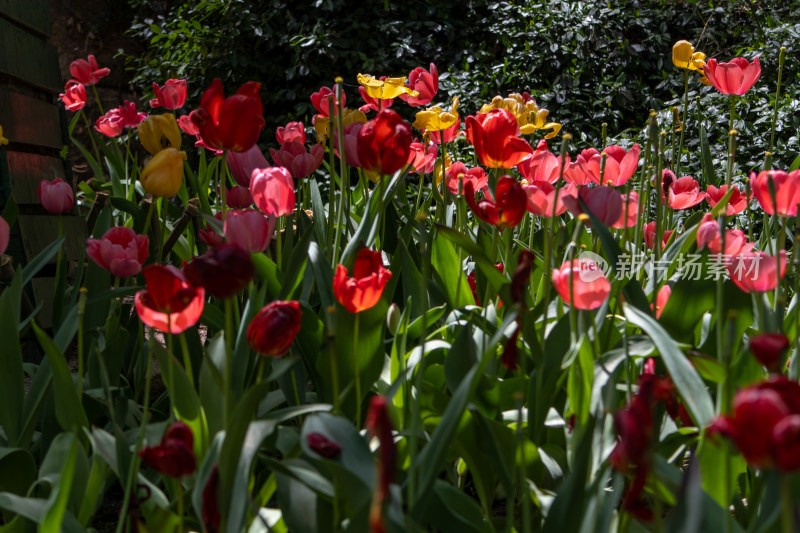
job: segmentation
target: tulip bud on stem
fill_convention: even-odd
[[[659,186],[659,190],[655,193],[656,201],[656,241],[657,245],[654,248],[655,262],[660,261],[664,230],[663,224],[664,206],[662,202],[662,193],[667,200],[668,198],[668,192],[663,190],[662,179],[662,175],[663,155],[666,132],[660,131],[659,135],[656,153],[656,158],[655,162],[656,166],[655,181]],[[654,302],[658,291],[657,287],[653,294]]]
[[[778,68],[777,83],[775,95],[775,99],[771,129],[770,152],[774,151],[775,128],[777,120],[778,106],[779,102],[782,73],[785,57],[786,47],[781,47],[779,55]],[[766,168],[763,170],[767,170],[770,168]]]

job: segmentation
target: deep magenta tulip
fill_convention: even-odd
[[[782,333],[761,333],[750,338],[749,343],[749,348],[754,357],[764,366],[771,371],[779,371],[781,362],[784,355],[790,346],[790,342],[787,336]]]
[[[277,166],[284,167],[290,170],[293,178],[298,179],[305,178],[318,169],[322,162],[324,155],[324,148],[322,144],[315,144],[307,151],[304,145],[295,141],[291,141],[281,145],[280,150],[270,149],[270,153],[273,160]]]
[[[139,273],[149,254],[149,238],[145,235],[136,235],[132,229],[120,226],[109,229],[100,239],[88,239],[86,254],[101,267],[109,271],[115,276],[121,278],[132,276]]]
[[[170,79],[160,88],[157,83],[153,81],[153,90],[156,98],[150,100],[150,106],[154,108],[163,107],[170,110],[174,110],[183,107],[187,97],[187,83],[186,79]]]
[[[227,243],[211,249],[201,256],[196,257],[184,265],[183,269],[187,280],[194,286],[203,288],[212,296],[222,299],[229,298],[241,292],[255,275],[255,266],[249,254],[238,245]]]
[[[7,221],[2,217],[0,217],[0,256],[6,251],[10,240],[10,227]]]
[[[61,214],[71,210],[74,203],[74,194],[71,186],[61,178],[57,178],[51,181],[43,180],[38,185],[37,192],[40,202],[45,209],[52,214]]]
[[[279,217],[291,213],[295,205],[295,199],[294,182],[288,169],[281,167],[270,167],[254,170],[251,177],[250,188],[256,206],[269,217]]]
[[[183,422],[177,421],[170,426],[162,438],[161,442],[155,446],[149,446],[139,451],[139,455],[144,463],[164,475],[177,478],[192,474],[196,469],[196,460],[193,449],[193,435],[191,429]]]
[[[226,162],[231,173],[238,184],[245,187],[249,187],[251,178],[254,170],[259,169],[266,168],[270,166],[258,145],[254,145],[249,149],[242,152],[227,151],[226,156]]]
[[[284,127],[278,127],[276,131],[276,140],[281,145],[288,142],[297,142],[304,146],[306,140],[306,136],[304,127],[302,122],[290,122]]]
[[[233,210],[227,212],[224,225],[225,238],[227,243],[236,245],[249,254],[263,252],[269,244],[276,224],[276,218],[268,220],[261,212],[251,209],[246,210]]]

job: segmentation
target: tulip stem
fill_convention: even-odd
[[[362,400],[361,391],[360,368],[360,364],[358,346],[360,316],[360,312],[355,313],[353,345],[354,355],[355,392],[356,396],[356,428],[360,430],[361,424],[361,414]]]
[[[781,81],[786,49],[785,47],[781,47],[779,56],[778,67],[777,83],[775,95],[775,100],[773,112],[773,117],[771,127],[771,134],[770,147],[769,151],[773,152],[774,148],[775,132],[775,128],[777,120],[778,109],[780,93]]]
[[[231,396],[232,375],[233,367],[232,338],[233,340],[233,305],[232,298],[227,298],[224,300],[225,312],[225,370],[224,393],[226,412],[226,427],[229,427],[233,420],[233,404]]]
[[[92,127],[89,121],[84,109],[79,112],[82,114],[85,121],[86,122],[87,132],[90,138],[98,167],[102,168],[100,165],[101,162],[98,148],[92,131]],[[102,180],[103,176],[97,176],[97,178]]]
[[[54,288],[57,289],[59,284],[60,278],[61,266],[62,260],[63,242],[58,251],[57,255],[56,270],[54,284]],[[63,232],[62,214],[59,214],[57,220],[57,239],[61,239]],[[55,297],[58,298],[59,294],[55,294]]]
[[[181,480],[180,478],[176,479],[177,487],[177,510],[179,523],[178,524],[178,533],[184,533],[184,492]]]
[[[84,367],[83,355],[84,343],[84,320],[87,297],[87,289],[82,286],[79,292],[78,309],[78,330],[77,335],[78,339],[77,356],[77,362],[78,366],[77,370],[78,374],[77,379],[78,395],[82,402],[83,379]]]
[[[194,389],[194,379],[192,365],[188,346],[185,335],[182,331],[178,336],[182,351],[185,370],[187,374],[190,384]]]
[[[790,481],[789,475],[781,472],[780,477],[781,509],[782,523],[782,533],[790,533],[794,531],[793,526],[793,514],[792,510],[793,506]]]
[[[673,158],[675,161],[675,170],[676,176],[680,177],[682,153],[684,142],[684,138],[688,117],[689,93],[688,83],[689,81],[689,72],[687,69],[683,69],[684,73],[684,95],[683,118],[683,123],[680,131],[679,148],[677,154],[673,153]]]

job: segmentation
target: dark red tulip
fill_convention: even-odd
[[[224,244],[208,251],[202,256],[196,257],[184,265],[184,272],[189,282],[198,287],[202,287],[212,296],[223,299],[232,297],[237,294],[248,284],[255,274],[255,266],[249,254],[236,244]]]
[[[207,146],[220,150],[228,150],[238,152],[246,151],[255,145],[265,124],[260,93],[260,83],[250,81],[242,85],[234,95],[225,98],[222,82],[217,77],[202,96],[200,108],[192,111],[190,118],[197,127],[200,135]]]
[[[385,522],[383,516],[383,504],[388,495],[389,489],[395,473],[396,449],[392,432],[392,428],[387,399],[381,395],[376,395],[371,398],[369,409],[365,421],[365,426],[369,434],[378,438],[380,455],[378,473],[378,486],[373,495],[373,500],[370,512],[370,525],[373,531],[385,531]]]
[[[749,349],[756,359],[764,366],[771,371],[778,371],[783,357],[791,344],[787,336],[781,333],[763,333],[750,338]]]
[[[274,301],[263,307],[250,323],[247,332],[248,343],[253,350],[263,355],[277,357],[284,355],[289,349],[295,337],[301,328],[301,314],[299,302],[295,301]]]
[[[342,450],[341,446],[336,442],[319,433],[314,432],[307,435],[307,443],[312,450],[319,455],[328,459],[332,459],[338,456]]]
[[[146,447],[139,452],[140,457],[148,466],[165,475],[176,478],[192,474],[196,468],[196,460],[193,449],[193,435],[191,430],[184,422],[178,421],[170,426],[158,446]]]
[[[492,225],[502,229],[515,227],[522,221],[527,209],[527,196],[521,184],[509,175],[499,177],[496,188],[494,201],[490,198],[485,198],[479,201],[475,200],[475,192],[472,181],[464,181],[464,195],[468,205],[477,217]]]
[[[187,282],[183,272],[171,265],[151,265],[142,270],[146,281],[146,289],[135,294],[135,306],[140,320],[149,326],[164,332],[179,333],[192,326],[198,321],[204,306],[204,297],[205,293],[203,288],[194,287]]]
[[[211,473],[202,492],[201,509],[202,519],[206,529],[210,533],[216,533],[220,530],[221,518],[217,501],[217,493],[219,481],[219,476],[218,465],[215,464]]]
[[[364,169],[386,175],[390,175],[407,165],[412,139],[411,125],[392,109],[384,109],[373,119],[367,122],[359,131],[357,141],[357,148],[359,160]]]

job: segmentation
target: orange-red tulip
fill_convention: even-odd
[[[496,108],[487,113],[466,117],[466,124],[467,138],[474,147],[476,155],[483,165],[492,168],[503,168],[510,169],[532,156],[533,150],[529,143],[519,136],[519,128],[515,115],[504,109]]]
[[[364,247],[357,254],[353,268],[353,277],[348,276],[348,269],[342,264],[337,265],[333,281],[333,290],[335,299],[351,313],[357,313],[374,307],[381,298],[385,286],[392,277],[392,272],[384,268],[380,251],[372,251]]]

